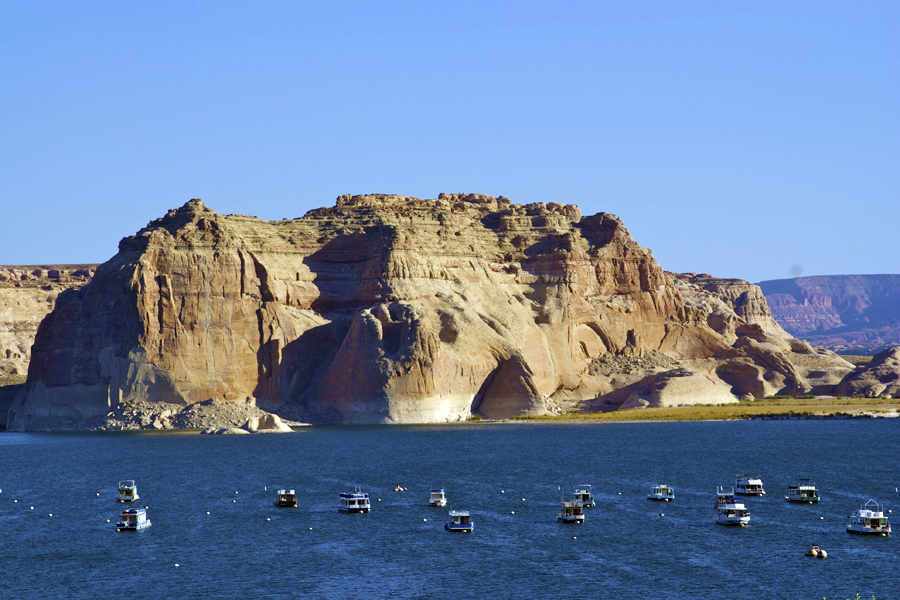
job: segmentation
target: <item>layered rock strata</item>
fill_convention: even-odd
[[[543,414],[579,407],[608,409],[624,405],[662,405],[737,401],[737,397],[806,392],[813,388],[787,354],[819,355],[766,320],[764,310],[728,286],[713,293],[686,279],[677,284],[613,215],[601,213],[583,218],[577,206],[554,203],[517,205],[500,196],[442,194],[436,201],[385,195],[341,196],[334,207],[314,210],[298,219],[269,222],[241,215],[219,215],[195,199],[122,241],[117,255],[100,267],[89,286],[63,293],[37,333],[26,385],[10,412],[10,428],[31,429],[50,419],[68,419],[73,428],[102,421],[121,404],[136,401],[171,405],[179,409],[216,397],[227,403],[252,397],[260,408],[290,419],[350,423],[440,422],[466,419],[474,414],[490,418]]]

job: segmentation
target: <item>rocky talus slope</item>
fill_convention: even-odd
[[[442,194],[436,201],[385,195],[341,196],[334,207],[313,210],[298,219],[269,222],[242,215],[219,215],[194,199],[121,242],[117,255],[99,267],[90,285],[61,294],[36,335],[27,383],[9,413],[10,429],[103,427],[121,406],[137,401],[180,411],[202,402],[247,402],[288,419],[349,423],[451,422],[475,415],[491,418],[552,413],[575,408],[611,410],[618,407],[733,402],[742,397],[805,392],[852,365],[790,337],[771,320],[759,289],[742,281],[668,276],[616,217],[604,213],[583,217],[577,207],[558,203],[517,205],[502,197]]]
[[[857,354],[872,355],[892,346],[900,345],[900,275],[852,275],[801,277],[792,279],[764,281],[759,284],[775,318],[788,332],[817,346],[825,347],[844,354]]]

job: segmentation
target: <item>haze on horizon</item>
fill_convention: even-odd
[[[866,0],[858,2],[570,2],[552,7],[536,2],[453,3],[434,7],[412,2],[362,3],[320,6],[278,1],[254,6],[236,2],[127,4],[101,1],[6,3],[0,7],[0,196],[0,264],[100,263],[116,254],[118,240],[194,197],[218,212],[250,214],[269,220],[298,217],[342,194],[387,193],[435,199],[439,193],[473,192],[507,196],[515,203],[560,202],[577,204],[585,215],[603,211],[618,215],[639,243],[650,248],[664,269],[759,281],[798,275],[900,273],[894,242],[900,210],[900,3]]]

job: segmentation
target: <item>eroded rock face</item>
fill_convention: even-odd
[[[896,398],[900,397],[900,345],[886,350],[873,357],[870,363],[847,377],[837,389],[837,393],[844,396],[863,395],[867,397]]]
[[[435,200],[379,195],[339,197],[335,207],[313,210],[300,219],[267,222],[241,215],[218,215],[195,199],[122,241],[117,255],[98,269],[90,285],[63,293],[38,331],[26,385],[10,412],[10,428],[30,429],[47,419],[79,421],[103,416],[123,403],[146,400],[180,409],[212,398],[251,397],[264,409],[292,420],[353,423],[442,422],[477,414],[492,418],[559,411],[585,401],[615,406],[645,394],[656,403],[689,404],[697,390],[715,400],[808,390],[810,385],[785,354],[792,338],[772,323],[757,287],[742,282],[711,293],[688,281],[677,285],[614,216],[603,213],[583,218],[576,206],[553,203],[518,206],[503,197],[443,194]]]
[[[97,265],[73,265],[43,266],[0,266],[0,381],[18,376],[25,377],[30,358],[31,348],[40,322],[53,309],[57,296],[64,290],[83,287],[92,277]]]

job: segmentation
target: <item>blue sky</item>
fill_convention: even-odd
[[[900,273],[896,240],[900,215],[900,2],[843,1],[399,2],[37,2],[0,2],[0,264],[101,263],[116,253],[118,240],[195,196],[220,213],[245,213],[272,220],[297,217],[346,193],[395,193],[434,199],[441,192],[475,192],[507,196],[515,202],[574,202],[586,213],[615,213],[667,270],[705,272],[757,281],[801,274]]]

